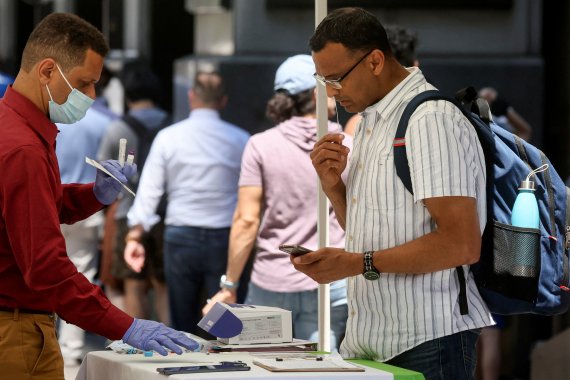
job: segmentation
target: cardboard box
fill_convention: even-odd
[[[220,342],[227,344],[247,344],[270,343],[287,343],[292,342],[292,320],[291,311],[275,307],[237,304],[226,304],[217,302],[198,324],[204,330],[217,337]]]

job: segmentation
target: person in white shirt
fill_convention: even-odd
[[[198,72],[193,87],[189,92],[190,114],[188,118],[164,129],[155,137],[141,175],[137,196],[127,215],[130,228],[126,238],[125,261],[136,271],[140,271],[145,262],[144,249],[140,242],[144,232],[149,230],[157,220],[156,210],[163,194],[167,194],[164,240],[164,265],[170,305],[171,324],[181,330],[196,334],[202,334],[196,327],[201,315],[200,297],[203,290],[209,298],[218,292],[220,278],[226,270],[229,233],[236,204],[241,157],[250,134],[244,130],[221,119],[219,113],[227,101],[221,76],[217,73]]]
[[[292,260],[296,268],[322,284],[348,277],[348,318],[346,335],[339,352],[346,358],[364,357],[421,372],[428,379],[473,379],[476,359],[475,347],[480,328],[494,324],[490,313],[479,293],[468,265],[478,261],[486,215],[485,170],[483,153],[474,129],[458,108],[445,101],[426,102],[412,115],[405,138],[414,195],[407,191],[395,171],[393,149],[396,128],[405,106],[415,95],[435,88],[426,81],[419,68],[404,68],[392,54],[384,28],[375,16],[361,8],[343,8],[331,12],[317,28],[310,42],[316,69],[315,78],[326,86],[327,95],[335,98],[348,112],[362,112],[363,119],[355,133],[350,163],[347,163],[348,148],[343,145],[342,134],[328,134],[315,144],[311,158],[322,185],[346,234],[345,249],[323,248]],[[468,314],[461,314],[459,303],[459,284],[456,267],[463,267],[466,278]],[[348,164],[349,174],[345,185],[340,175]]]

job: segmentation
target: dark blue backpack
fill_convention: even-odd
[[[553,315],[565,312],[570,304],[568,247],[570,243],[570,192],[545,155],[538,149],[492,122],[487,103],[476,98],[476,92],[470,87],[457,94],[458,100],[444,95],[437,91],[426,91],[413,98],[406,107],[400,120],[394,142],[394,158],[397,174],[409,192],[413,193],[404,139],[410,117],[419,105],[428,100],[444,100],[454,103],[469,120],[476,130],[485,156],[487,179],[487,222],[483,236],[480,262],[471,266],[479,291],[492,312],[505,315],[528,313]],[[549,164],[549,169],[534,176],[540,219],[540,229],[514,227],[510,224],[512,208],[518,193],[518,187],[530,172],[544,164]],[[468,313],[463,267],[457,267],[460,289],[459,301],[462,315]]]

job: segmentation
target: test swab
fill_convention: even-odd
[[[128,165],[132,165],[134,161],[134,152],[132,149],[127,156],[127,158],[126,162]]]
[[[127,140],[125,138],[121,138],[119,141],[119,148],[118,161],[121,167],[123,167],[125,163],[126,153],[127,144]]]
[[[85,157],[85,159],[86,163],[94,167],[108,175],[119,183],[121,184],[121,186],[134,196],[136,195],[130,188],[123,183],[111,173],[106,169],[98,162],[88,157]]]

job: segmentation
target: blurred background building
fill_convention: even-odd
[[[227,76],[231,102],[223,116],[252,132],[260,131],[269,126],[262,109],[271,92],[272,73],[284,58],[294,53],[309,52],[307,43],[314,27],[314,3],[310,0],[53,0],[0,0],[0,70],[14,74],[27,36],[38,21],[52,11],[74,12],[100,28],[107,37],[112,50],[107,60],[110,67],[117,72],[141,60],[149,62],[169,89],[164,106],[173,111],[176,119],[185,117],[188,109],[186,90],[191,84],[194,72],[199,65],[215,66]],[[450,93],[466,85],[480,87],[491,85],[521,113],[533,127],[532,143],[543,147],[565,177],[570,171],[570,158],[565,153],[570,137],[567,131],[570,78],[568,72],[570,58],[569,25],[570,6],[568,1],[510,0],[484,0],[475,2],[466,0],[328,0],[329,9],[345,6],[361,6],[375,13],[384,24],[398,24],[416,31],[419,37],[418,52],[422,70],[441,90]],[[342,121],[349,115],[341,114]]]
[[[119,74],[131,66],[146,62],[159,75],[168,91],[163,107],[172,111],[177,121],[188,115],[187,90],[191,87],[195,71],[202,66],[217,68],[225,76],[230,99],[222,117],[254,133],[271,126],[265,116],[265,103],[272,93],[273,76],[276,68],[286,57],[296,53],[309,53],[308,40],[314,28],[314,4],[311,0],[0,0],[0,71],[15,76],[23,46],[33,27],[48,13],[57,11],[74,12],[104,31],[112,50],[107,59],[108,68]],[[543,149],[564,179],[570,174],[570,131],[570,2],[533,0],[328,0],[329,9],[345,6],[361,6],[376,14],[384,24],[395,24],[415,30],[419,36],[418,55],[421,69],[436,86],[450,94],[467,85],[495,87],[533,127],[531,142]],[[534,342],[546,338],[568,326],[567,316],[552,318],[526,316],[513,318],[508,326],[503,371],[517,378],[527,378],[529,371],[529,352]],[[115,97],[112,107],[120,112],[123,106],[119,87],[110,94]],[[341,112],[341,123],[350,116]]]

